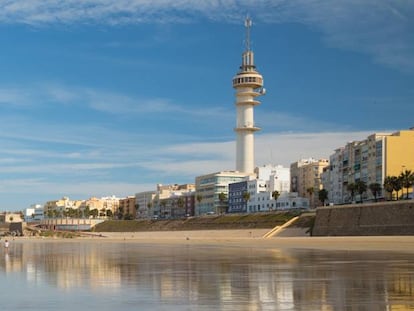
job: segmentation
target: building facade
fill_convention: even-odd
[[[361,198],[357,195],[352,196],[348,188],[349,185],[362,180],[367,186],[374,183],[378,183],[383,187],[384,179],[388,176],[399,176],[403,171],[408,170],[414,171],[414,129],[403,130],[393,133],[375,133],[360,141],[351,142],[342,147],[335,150],[334,154],[330,156],[330,161],[329,170],[324,171],[323,186],[328,192],[329,202],[333,204],[343,204],[350,203],[357,200],[369,201],[374,199],[373,195],[369,190],[365,192]],[[386,194],[382,188],[379,198],[385,198]]]
[[[242,182],[231,183],[229,184],[228,197],[228,213],[247,213],[247,204],[251,196],[248,190],[248,181],[240,181]]]
[[[272,165],[268,164],[263,166],[255,168],[255,172],[258,180],[266,181],[268,191],[278,191],[279,193],[286,192],[290,192],[290,169],[284,167],[280,165]]]
[[[156,195],[156,191],[143,191],[145,192],[140,192],[135,194],[135,197],[137,209],[136,218],[141,219],[149,219],[153,217],[154,215],[153,210],[154,212],[154,199]]]
[[[320,204],[318,196],[318,191],[322,189],[322,174],[324,170],[329,164],[329,160],[325,159],[320,159],[318,160],[311,158],[307,159],[303,159],[297,162],[291,164],[290,168],[291,180],[291,192],[297,192],[299,197],[309,197],[309,203],[311,208],[315,208]]]
[[[27,222],[39,222],[44,219],[44,209],[42,205],[40,204],[34,204],[30,206],[30,208],[25,209],[24,214],[24,221]]]
[[[246,180],[253,177],[252,175],[235,171],[223,171],[209,174],[196,177],[195,181],[196,193],[196,200],[195,215],[201,215],[211,213],[219,213],[223,204],[227,204],[227,202],[220,202],[220,195],[228,198],[229,184]]]
[[[128,196],[128,197],[120,199],[119,202],[119,213],[118,218],[128,219],[131,220],[136,218],[136,197],[134,196]]]

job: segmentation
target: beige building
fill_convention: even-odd
[[[154,198],[154,204],[153,215],[163,218],[175,218],[184,216],[186,213],[186,200],[185,196],[195,193],[195,184],[182,184],[164,185],[158,184],[156,194]]]
[[[7,212],[4,212],[0,213],[0,223],[19,223],[23,221],[22,215],[21,213]]]
[[[117,217],[122,217],[123,219],[127,219],[131,220],[136,218],[136,200],[135,196],[130,196],[119,200],[119,216]]]
[[[83,201],[80,209],[83,211],[88,210],[91,217],[108,217],[110,218],[117,214],[119,209],[119,201],[120,199],[114,196],[110,196],[108,197],[101,197],[103,198],[92,197],[88,199]]]
[[[368,186],[374,183],[378,183],[383,187],[384,179],[388,176],[399,176],[403,171],[408,170],[414,171],[414,128],[407,130],[403,130],[393,133],[376,133],[369,136],[365,140],[351,142],[342,147],[335,150],[334,154],[330,156],[330,162],[329,169],[324,174],[324,187],[328,192],[329,202],[335,204],[343,204],[362,199],[354,194],[353,199],[351,194],[347,189],[349,184],[362,180]],[[373,195],[368,189],[363,195],[362,200],[375,200]],[[376,197],[385,198],[385,194],[384,191]],[[402,191],[399,194],[401,197]]]
[[[318,194],[319,190],[322,189],[322,181],[321,176],[325,167],[329,166],[329,160],[325,159],[321,159],[317,160],[312,158],[308,159],[303,159],[297,162],[291,164],[290,168],[291,180],[291,192],[297,192],[300,197],[305,197],[309,198],[311,209],[320,205]]]
[[[119,199],[114,196],[109,197],[105,197],[101,198],[92,197],[86,200],[71,200],[67,197],[63,197],[62,199],[58,200],[49,201],[44,204],[44,215],[46,218],[75,217],[81,218],[84,217],[110,217],[110,218],[118,212],[119,203]]]
[[[61,199],[57,200],[49,201],[44,204],[44,214],[45,216],[50,218],[55,217],[64,217],[65,213],[69,210],[71,209],[75,210],[79,210],[79,209],[83,202],[82,200],[71,200],[67,197],[62,197]]]

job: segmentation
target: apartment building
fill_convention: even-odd
[[[134,196],[128,196],[128,197],[120,199],[119,200],[119,213],[118,217],[121,218],[125,219],[129,219],[131,220],[136,218],[136,197]]]
[[[298,208],[303,209],[309,209],[309,199],[307,198],[301,197],[296,193],[285,191],[280,191],[270,186],[274,175],[270,175],[270,180],[265,181],[260,179],[256,179],[229,184],[228,205],[228,209],[229,213],[242,213],[246,212],[248,213],[270,211],[290,209]],[[279,196],[276,200],[272,195],[274,190],[279,192]]]
[[[286,192],[290,192],[290,169],[286,168],[281,165],[272,165],[268,164],[263,166],[255,168],[255,172],[258,180],[262,180],[266,182],[267,187],[268,191],[278,191],[279,193]]]
[[[324,172],[323,181],[324,187],[328,192],[329,203],[338,204],[350,203],[352,200],[351,194],[347,189],[348,185],[361,180],[367,184],[377,183],[383,186],[384,180],[387,176],[398,176],[402,171],[407,170],[414,171],[414,128],[407,130],[403,130],[393,133],[376,133],[368,136],[365,140],[347,143],[344,147],[338,148],[330,157],[330,164],[329,169]],[[368,190],[362,197],[363,200],[372,200],[374,195]],[[385,197],[384,189],[379,197]]]
[[[322,187],[322,175],[324,168],[329,165],[329,160],[325,159],[320,159],[318,160],[311,158],[307,159],[301,159],[301,160],[291,164],[290,168],[291,180],[291,184],[290,191],[298,193],[298,197],[308,197],[310,206],[312,208],[316,207],[320,204],[318,196],[318,192]]]
[[[150,212],[149,211],[149,216],[153,218],[178,218],[186,216],[188,214],[192,214],[194,209],[194,198],[190,198],[195,196],[195,184],[172,184],[166,185],[158,184],[152,202],[152,208]],[[193,202],[193,206],[187,206]]]
[[[218,213],[222,212],[223,207],[227,206],[227,202],[220,202],[220,194],[222,193],[228,199],[229,188],[229,184],[246,180],[253,178],[251,174],[242,173],[237,171],[223,171],[209,174],[196,177],[195,181],[196,193],[196,198],[195,215],[201,215],[211,213]]]
[[[49,201],[44,204],[44,214],[45,216],[50,218],[55,217],[63,217],[65,213],[66,212],[71,209],[76,210],[78,210],[81,205],[82,205],[83,201],[79,200],[71,200],[67,197],[63,197],[61,198],[62,199]]]
[[[140,192],[135,194],[135,202],[137,209],[136,218],[141,219],[147,219],[152,218],[153,214],[154,206],[154,199],[156,195],[156,191],[143,191],[145,192]]]

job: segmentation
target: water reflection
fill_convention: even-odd
[[[0,286],[4,288],[12,275],[22,282],[15,286],[36,288],[44,292],[53,292],[54,302],[41,296],[30,298],[45,308],[53,309],[51,303],[60,304],[60,309],[80,296],[87,297],[78,303],[78,310],[91,308],[88,303],[101,310],[136,310],[138,305],[140,310],[305,310],[339,311],[344,310],[414,310],[414,259],[409,254],[296,250],[297,251],[261,250],[253,248],[234,248],[204,246],[148,245],[125,242],[117,243],[80,241],[66,242],[14,241],[9,252],[0,258],[0,267],[2,275]],[[10,310],[28,310],[10,301]],[[74,310],[72,305],[66,310]],[[63,291],[64,295],[57,295]]]

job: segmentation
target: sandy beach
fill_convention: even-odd
[[[250,230],[211,230],[189,231],[137,232],[109,232],[93,233],[85,237],[72,239],[52,238],[18,238],[27,241],[84,242],[121,242],[151,244],[166,244],[212,246],[225,247],[240,247],[264,249],[308,249],[331,250],[366,251],[382,251],[414,253],[414,236],[362,236],[330,237],[316,237],[302,236],[262,238],[264,234],[269,231],[266,229],[254,229]]]

